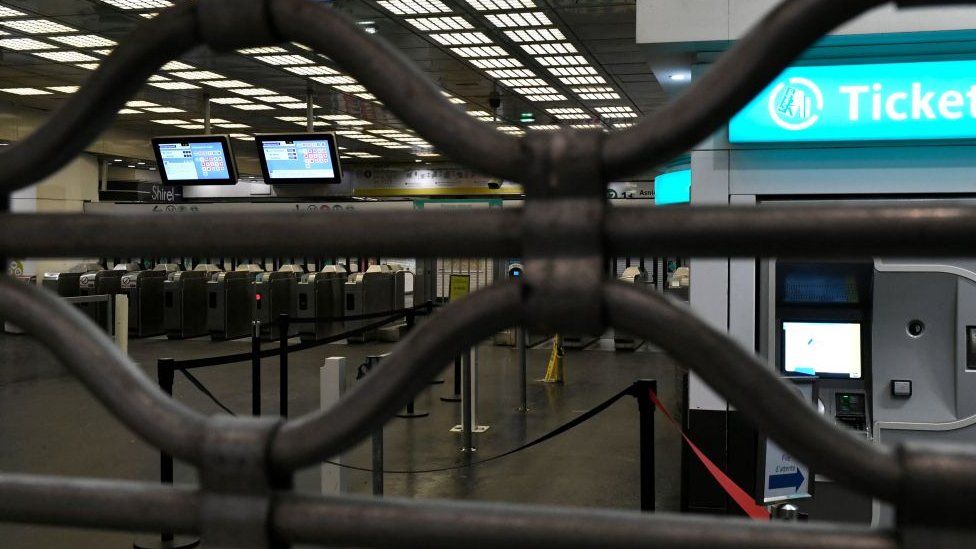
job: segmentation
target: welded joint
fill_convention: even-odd
[[[901,470],[901,479],[896,510],[899,529],[934,532],[940,530],[952,532],[954,536],[964,531],[976,545],[976,523],[973,519],[972,509],[976,509],[976,448],[958,445],[928,443],[923,445],[906,442],[898,447],[897,454]]]
[[[200,521],[202,538],[207,547],[226,549],[281,549],[289,546],[275,539],[271,522],[275,491],[291,489],[291,477],[283,478],[274,472],[270,466],[269,453],[271,441],[283,422],[282,418],[239,418],[220,415],[209,418],[203,443],[200,477],[202,500]]]
[[[196,8],[198,33],[202,41],[216,51],[229,52],[240,48],[272,45],[282,42],[280,35],[275,28],[270,6],[271,0],[198,0]]]
[[[526,268],[523,283],[524,318],[527,325],[544,333],[600,334],[605,326],[605,319],[602,285],[604,281],[606,196],[601,159],[604,132],[565,130],[552,134],[533,134],[523,141],[533,160],[525,183],[527,199],[524,206],[522,220],[523,254]]]

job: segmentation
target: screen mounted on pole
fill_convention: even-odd
[[[270,184],[337,184],[341,182],[341,168],[335,135],[331,133],[307,133],[305,134],[268,134],[254,136],[265,181]]]
[[[238,176],[235,162],[228,135],[206,135],[196,136],[156,137],[151,140],[159,168],[162,183],[170,185],[232,185],[237,183]]]

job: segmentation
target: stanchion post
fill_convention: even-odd
[[[252,367],[251,371],[252,383],[252,415],[257,416],[261,416],[261,358],[260,354],[261,350],[260,346],[261,336],[261,321],[253,321],[252,326],[252,337],[251,344],[252,350]]]
[[[428,416],[430,412],[423,411],[418,413],[415,409],[415,402],[414,398],[411,398],[407,405],[404,413],[397,414],[397,417],[409,419],[419,418]],[[406,311],[406,319],[405,332],[408,333],[414,328],[416,320],[416,312],[412,307]]]
[[[372,490],[374,496],[382,496],[384,492],[384,476],[383,471],[384,465],[383,432],[383,427],[379,427],[372,435]]]
[[[441,400],[447,402],[459,402],[461,399],[461,356],[456,356],[454,362],[454,373],[453,394],[441,397]]]
[[[655,380],[640,380],[634,383],[634,395],[637,401],[639,414],[640,446],[640,499],[642,512],[652,512],[656,509],[655,478],[655,406],[650,397],[650,391],[657,392],[657,385]]]
[[[528,412],[527,401],[527,342],[526,329],[520,326],[516,328],[516,337],[517,351],[519,363],[520,401],[519,411],[524,412]]]
[[[134,549],[190,549],[199,545],[200,539],[175,536],[173,532],[161,532],[159,536],[138,540],[133,543]],[[157,380],[162,391],[172,398],[175,378],[175,360],[171,358],[162,358],[157,360]],[[160,480],[162,484],[169,485],[174,484],[174,462],[172,456],[160,451]]]
[[[473,403],[474,397],[473,388],[471,350],[467,350],[462,357],[462,370],[461,375],[462,385],[461,389],[462,417],[462,423],[461,428],[463,443],[462,451],[467,452],[473,452],[475,449],[473,441],[474,421]]]
[[[279,314],[279,414],[283,417],[288,417],[288,344],[290,325],[290,318],[287,313]]]

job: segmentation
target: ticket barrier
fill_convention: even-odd
[[[168,264],[161,264],[150,270],[137,271],[124,274],[121,279],[121,291],[128,295],[128,314],[129,336],[134,337],[149,337],[165,334],[164,317],[164,285],[171,272]]]
[[[245,337],[251,334],[251,288],[258,275],[264,272],[260,266],[253,264],[238,265],[235,271],[220,273],[212,280],[207,283],[207,322],[211,338],[216,341]]]
[[[121,283],[123,275],[139,270],[138,264],[118,264],[111,270],[100,270],[83,274],[79,280],[79,296],[87,296],[105,295],[112,296],[123,293]],[[105,325],[109,320],[109,312],[104,304],[87,302],[77,305],[81,310],[100,326]]]
[[[207,283],[221,272],[217,265],[207,264],[196,265],[194,270],[173,273],[172,277],[164,283],[164,323],[167,337],[171,339],[181,339],[197,337],[207,334]]]
[[[104,270],[102,266],[96,263],[81,263],[64,272],[48,272],[44,273],[41,286],[63,297],[76,297],[80,295],[80,279],[83,274]]]
[[[652,282],[646,271],[638,266],[632,266],[627,268],[617,279],[623,282],[633,284],[643,290],[651,290]],[[644,343],[644,340],[638,339],[631,335],[615,330],[614,335],[614,348],[618,351],[634,351]]]
[[[437,282],[436,273],[436,259],[430,258],[417,258],[414,276],[413,289],[411,306],[418,306],[428,302],[434,302],[436,299],[436,286]],[[419,309],[418,313],[424,312],[426,309]]]
[[[403,307],[395,307],[397,294],[396,287],[396,275],[388,265],[372,265],[365,273],[354,273],[344,285],[344,316],[360,316],[377,314]],[[361,343],[376,340],[378,335],[378,330],[370,330],[348,338],[348,342]],[[381,318],[377,317],[359,320],[346,320],[346,330],[353,330],[375,322]]]
[[[307,319],[338,318],[343,316],[344,285],[347,279],[348,275],[344,267],[340,265],[328,265],[323,268],[321,272],[309,274],[297,287],[298,298],[297,309],[297,319]],[[344,323],[341,319],[334,321],[320,321],[298,324],[298,333],[303,341],[316,341],[342,332],[344,328]]]
[[[284,265],[278,271],[269,273],[260,273],[252,285],[252,304],[251,308],[253,320],[261,322],[261,338],[265,340],[276,340],[280,337],[279,332],[279,318],[281,314],[287,314],[293,318],[297,317],[297,305],[298,301],[297,288],[299,282],[304,271],[299,265]],[[288,336],[291,337],[298,334],[298,326],[294,323],[289,325]]]

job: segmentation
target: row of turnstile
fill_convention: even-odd
[[[119,264],[109,271],[96,264],[81,264],[67,272],[45,274],[41,285],[65,297],[123,293],[128,294],[130,337],[166,335],[172,339],[184,339],[209,335],[215,341],[251,336],[255,320],[260,322],[260,336],[267,340],[280,338],[281,314],[289,317],[288,336],[298,336],[307,341],[315,341],[381,321],[383,313],[403,310],[406,306],[408,276],[413,278],[412,303],[423,303],[430,299],[424,276],[392,265],[371,265],[366,272],[349,275],[343,265],[327,265],[319,272],[308,274],[298,265],[284,265],[278,271],[266,272],[260,266],[252,264],[239,265],[234,271],[223,271],[213,264],[201,264],[186,272],[171,264],[161,264],[150,270],[138,270],[137,264]],[[362,342],[377,339],[398,340],[402,326],[395,324],[354,334],[349,341]]]

